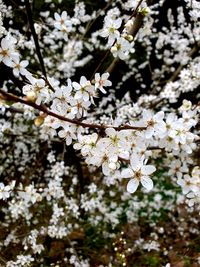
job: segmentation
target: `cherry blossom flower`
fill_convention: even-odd
[[[27,67],[29,63],[28,60],[24,60],[20,62],[19,58],[15,59],[10,63],[12,64],[9,66],[13,68],[13,74],[18,77],[20,73],[22,75],[27,75],[28,71],[26,70],[26,66]]]
[[[114,57],[118,57],[122,60],[126,59],[127,58],[128,58],[129,53],[131,49],[131,44],[127,40],[122,37],[118,37],[120,38],[117,38],[117,40],[115,44],[111,49],[111,51]]]
[[[88,101],[90,97],[90,92],[94,91],[93,90],[93,87],[90,82],[90,81],[85,78],[87,77],[82,76],[80,79],[80,83],[74,82],[72,83],[73,87],[77,92],[75,93],[74,98],[77,100],[83,99],[84,101]]]
[[[46,103],[50,101],[51,97],[51,93],[52,93],[48,87],[46,85],[44,80],[42,79],[34,79],[31,84],[26,84],[28,85],[23,86],[23,94],[27,95],[28,92],[34,92],[36,99],[36,104],[40,105],[42,101],[43,102]]]
[[[10,197],[11,193],[15,186],[16,181],[15,183],[15,181],[12,181],[10,184],[5,186],[3,183],[0,183],[0,199],[3,199],[4,200]]]
[[[145,129],[145,136],[146,138],[150,138],[154,135],[156,135],[160,137],[161,138],[165,136],[166,134],[166,125],[164,121],[163,122],[164,116],[164,112],[162,111],[159,112],[154,115],[148,110],[144,110],[142,114],[143,116],[142,120],[145,125],[146,123],[147,129],[146,131]]]
[[[95,75],[94,81],[95,79],[95,90],[99,89],[102,93],[106,94],[106,89],[105,91],[104,87],[111,86],[112,84],[112,82],[108,80],[109,75],[110,75],[109,73],[105,73],[100,76],[99,72],[98,74],[97,72]]]
[[[67,145],[69,146],[72,142],[73,138],[74,140],[77,139],[76,134],[75,135],[77,127],[74,125],[68,123],[64,123],[63,125],[63,129],[58,132],[59,137],[64,138],[66,142]]]
[[[70,18],[68,16],[66,11],[63,11],[61,15],[60,15],[56,12],[54,15],[56,21],[54,23],[54,27],[55,27],[60,30],[66,29],[66,32],[70,32],[71,30],[72,24]]]
[[[153,186],[153,182],[149,176],[151,174],[154,172],[155,172],[156,168],[152,165],[145,165],[144,162],[144,157],[139,158],[137,154],[132,154],[131,158],[130,159],[130,167],[123,170],[122,169],[121,177],[124,178],[131,178],[127,185],[127,191],[130,193],[134,193],[137,189],[139,185],[140,181],[142,185],[142,186],[149,191],[152,190]]]
[[[101,34],[102,37],[108,37],[108,45],[110,46],[114,43],[115,39],[119,37],[120,35],[119,31],[118,30],[120,27],[122,23],[122,22],[121,18],[115,19],[109,18],[111,17],[106,17],[104,26],[102,31]]]
[[[11,66],[12,62],[14,59],[17,60],[19,56],[17,52],[15,52],[14,47],[15,42],[16,44],[16,39],[12,38],[14,37],[7,36],[9,37],[6,37],[1,40],[0,53],[0,62],[2,61],[5,65],[10,66]]]

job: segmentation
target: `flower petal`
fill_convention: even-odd
[[[122,170],[121,174],[122,178],[129,178],[133,177],[133,173],[132,169],[128,168],[127,168],[123,170]]]
[[[141,182],[143,186],[143,187],[149,191],[153,189],[153,182],[148,176],[144,176],[141,178]]]
[[[127,186],[127,190],[129,193],[133,193],[137,190],[139,183],[140,182],[136,179],[132,179],[128,182]]]
[[[139,168],[143,165],[143,158],[140,158],[138,154],[134,153],[133,153],[130,158],[130,160],[131,166],[133,170],[137,170]]]
[[[155,166],[151,165],[145,165],[143,166],[142,166],[141,170],[143,175],[149,175],[156,171],[156,170]]]

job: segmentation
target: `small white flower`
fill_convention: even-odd
[[[150,138],[154,135],[156,135],[161,138],[165,136],[166,134],[166,125],[164,121],[163,120],[164,116],[164,112],[162,111],[159,112],[154,115],[153,115],[151,111],[147,110],[144,110],[143,113],[143,122],[145,122],[147,129],[145,132],[145,134],[146,138]]]
[[[116,29],[119,29],[121,25],[122,21],[121,18],[115,19],[109,18],[111,17],[106,17],[104,27],[101,33],[101,36],[104,37],[108,37],[108,45],[110,46],[114,43],[115,39],[119,37],[120,35],[119,31]]]
[[[127,40],[122,37],[119,37],[116,42],[115,44],[111,49],[111,51],[114,57],[118,57],[122,60],[126,59],[128,56],[131,49],[131,45]]]
[[[66,11],[63,11],[61,15],[60,15],[56,12],[54,15],[55,20],[54,27],[62,31],[64,29],[66,29],[67,32],[70,32],[72,27],[72,23],[69,17],[68,16]]]
[[[87,77],[82,76],[80,79],[80,83],[74,82],[72,84],[74,88],[77,92],[75,94],[74,98],[77,100],[83,99],[84,101],[88,101],[90,97],[90,93],[93,91],[93,87],[90,82],[90,81],[85,78]]]
[[[108,80],[109,75],[110,75],[109,73],[105,73],[100,76],[99,72],[98,74],[97,72],[95,75],[95,90],[99,89],[102,93],[106,94],[106,89],[105,91],[104,87],[111,86],[112,84],[112,82]]]
[[[27,74],[26,66],[27,67],[29,63],[27,60],[24,60],[20,62],[19,59],[18,57],[18,59],[14,59],[10,66],[11,67],[13,68],[13,74],[18,77],[20,75],[18,74],[25,75]]]
[[[130,161],[130,167],[123,170],[121,174],[122,178],[133,178],[128,182],[127,187],[127,191],[130,193],[134,193],[137,189],[139,185],[140,181],[143,186],[143,187],[149,191],[152,190],[153,186],[153,181],[148,176],[154,172],[155,172],[156,168],[152,165],[144,165],[144,157],[139,158],[137,154],[132,154]]]

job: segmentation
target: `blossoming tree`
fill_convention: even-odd
[[[200,43],[200,3],[195,0],[176,1],[172,4],[169,0],[156,1],[152,0],[101,1],[93,5],[78,1],[19,1],[8,1],[0,2],[0,85],[0,113],[1,167],[0,196],[3,216],[2,229],[6,229],[1,242],[3,266],[134,266],[130,259],[136,249],[142,246],[144,250],[160,250],[158,236],[152,235],[149,242],[139,238],[127,246],[125,224],[120,218],[124,216],[129,227],[140,218],[140,211],[148,205],[147,216],[166,205],[168,210],[184,204],[190,212],[198,212],[200,203],[200,172],[198,156],[199,146],[199,127]],[[101,259],[95,261],[92,253],[86,253],[84,249],[91,247],[91,229],[101,229],[101,234],[106,242],[102,250],[113,248],[113,252],[108,254],[104,251]],[[160,192],[167,190],[166,185],[169,180],[172,186],[169,190],[172,198],[168,203]],[[170,260],[163,251],[165,258],[155,266],[165,266]],[[15,248],[15,251],[6,252],[8,248]],[[137,266],[154,266],[141,264]]]

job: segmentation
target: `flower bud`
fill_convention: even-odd
[[[150,8],[148,7],[144,7],[143,9],[142,7],[139,11],[143,16],[147,16],[150,12]]]
[[[125,27],[127,30],[128,31],[130,31],[133,25],[133,20],[131,19],[126,22]]]
[[[133,41],[133,36],[131,35],[127,35],[126,34],[125,39],[130,42]]]
[[[44,118],[40,116],[38,116],[34,121],[35,126],[38,127],[42,125],[44,121]]]
[[[115,44],[112,48],[111,46],[111,51],[112,53],[116,53],[118,50]]]
[[[33,102],[35,102],[36,98],[36,95],[34,91],[29,91],[26,95],[27,100]]]

